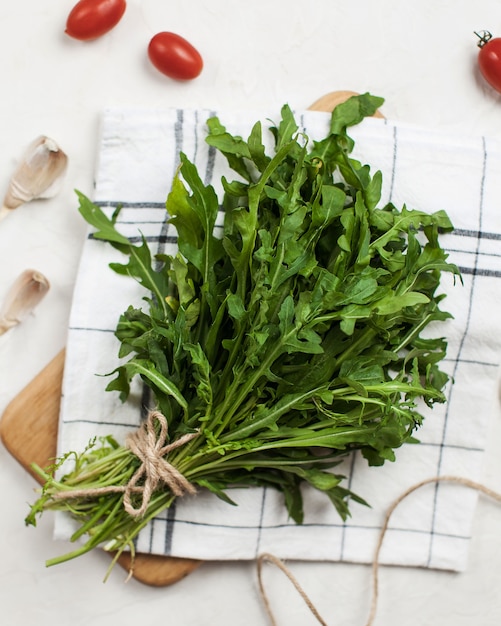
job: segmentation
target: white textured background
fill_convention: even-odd
[[[49,277],[53,289],[32,318],[0,339],[0,411],[63,348],[74,279],[85,228],[76,211],[73,188],[92,191],[99,113],[106,104],[150,104],[181,107],[238,107],[271,109],[288,101],[294,108],[305,108],[325,92],[340,89],[371,92],[387,98],[383,110],[386,117],[448,131],[482,134],[501,140],[501,98],[477,77],[475,30],[487,29],[501,37],[501,13],[498,0],[417,1],[413,3],[362,0],[346,3],[328,0],[238,3],[227,0],[129,0],[126,14],[116,29],[98,41],[86,44],[68,39],[62,31],[74,0],[18,0],[0,5],[0,187],[4,187],[25,146],[40,133],[53,137],[69,155],[70,165],[63,190],[55,199],[25,206],[0,224],[0,296],[23,269],[34,266]],[[53,543],[50,517],[36,530],[24,528],[23,522],[35,483],[0,446],[0,623],[12,625],[129,625],[161,622],[183,626],[245,626],[266,624],[252,564],[205,564],[173,588],[153,589],[132,581],[124,586],[123,570],[116,568],[107,584],[100,582],[109,558],[97,552],[58,568],[45,569],[43,561],[66,548]],[[500,508],[482,498],[477,513],[469,569],[461,574],[392,568],[382,570],[380,611],[377,623],[389,626],[500,624],[501,606],[496,575],[501,565]],[[369,567],[326,564],[290,564],[330,625],[363,625],[368,607]],[[174,83],[149,66],[145,52],[150,37],[160,30],[172,30],[188,38],[206,59],[204,73],[193,83]],[[315,622],[277,569],[265,573],[280,623],[297,626]],[[484,482],[501,491],[500,424],[494,423]]]

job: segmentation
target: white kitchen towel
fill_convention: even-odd
[[[305,488],[305,520],[300,527],[289,520],[280,494],[268,489],[237,490],[230,495],[239,503],[235,508],[204,492],[185,498],[152,522],[138,537],[137,551],[210,560],[253,559],[264,550],[288,559],[371,562],[384,514],[390,503],[406,489],[421,480],[448,473],[481,481],[489,421],[498,415],[497,382],[500,353],[501,271],[501,146],[485,137],[459,137],[386,120],[368,119],[349,133],[356,141],[354,156],[384,174],[382,201],[429,211],[446,209],[456,228],[441,241],[463,273],[463,285],[446,276],[443,287],[448,295],[443,307],[455,316],[436,330],[450,342],[444,367],[456,381],[447,388],[448,402],[426,411],[425,425],[417,432],[421,443],[397,449],[397,462],[371,468],[356,454],[346,459],[341,469],[347,475],[346,486],[370,502],[371,508],[351,503],[352,516],[344,524],[325,495]],[[217,113],[230,132],[247,137],[255,120],[279,122],[280,110],[269,112],[110,108],[103,115],[94,200],[109,213],[122,204],[118,229],[133,240],[145,235],[154,252],[175,251],[175,231],[166,223],[165,202],[182,150],[195,162],[203,178],[220,191],[221,174],[228,173],[225,161],[204,143],[206,118]],[[104,391],[109,379],[100,375],[116,368],[118,343],[113,334],[119,316],[130,304],[139,305],[144,294],[134,280],[116,275],[107,264],[124,260],[118,252],[89,236],[85,244],[74,295],[67,347],[58,451],[80,450],[96,435],[114,434],[119,441],[140,423],[141,389],[138,382],[130,402],[123,405],[114,393]],[[477,494],[465,488],[443,483],[425,486],[400,505],[392,518],[381,556],[382,563],[459,570],[465,569]],[[317,112],[297,112],[296,117],[310,138],[324,138],[331,115]],[[56,517],[55,537],[68,538],[72,524],[62,513]]]

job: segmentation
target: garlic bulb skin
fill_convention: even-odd
[[[50,284],[47,278],[41,273],[36,270],[31,269],[27,269],[19,275],[9,290],[0,310],[0,336],[24,320],[35,308],[45,296],[50,288]]]
[[[59,190],[62,179],[66,171],[68,160],[67,156],[53,139],[43,135],[35,139],[28,147],[10,180],[0,213],[0,218],[21,205],[37,198],[46,198],[54,196]]]

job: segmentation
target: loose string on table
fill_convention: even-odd
[[[144,515],[154,491],[161,485],[166,485],[175,496],[181,496],[187,493],[192,494],[196,491],[194,486],[172,465],[165,458],[170,451],[183,445],[198,435],[198,431],[184,435],[172,442],[167,443],[168,425],[165,417],[160,411],[151,411],[146,419],[136,431],[127,436],[126,445],[140,460],[141,464],[126,485],[114,485],[103,487],[71,490],[58,492],[51,496],[55,499],[70,499],[86,497],[94,497],[114,493],[124,493],[124,507],[127,513],[134,517],[140,517]],[[133,493],[142,493],[141,506],[135,507],[132,503],[132,497]],[[155,421],[161,426],[157,436]]]
[[[477,491],[501,504],[501,494],[480,483],[459,476],[445,475],[425,479],[415,484],[402,493],[387,509],[379,535],[372,563],[372,594],[368,618],[364,626],[372,626],[376,616],[379,593],[379,560],[384,538],[388,529],[390,519],[393,513],[400,503],[411,494],[425,485],[442,482],[455,483]],[[321,616],[313,603],[285,563],[271,553],[263,553],[258,557],[257,562],[258,583],[261,597],[272,626],[279,626],[273,613],[268,595],[265,588],[262,570],[264,562],[272,563],[282,571],[293,585],[313,615],[322,626],[329,626]]]

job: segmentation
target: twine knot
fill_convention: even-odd
[[[152,495],[160,484],[165,484],[175,496],[181,496],[187,493],[194,494],[197,489],[172,465],[165,458],[169,452],[183,445],[198,435],[198,433],[189,433],[166,445],[168,429],[167,421],[164,415],[158,411],[152,411],[137,431],[127,436],[126,445],[140,460],[141,464],[124,489],[124,508],[132,516],[139,517],[144,514]],[[142,492],[142,498],[141,505],[137,508],[133,506],[131,496],[139,490]],[[155,427],[155,421],[159,423],[160,429],[158,436]],[[144,478],[142,486],[138,489],[138,483]]]
[[[123,505],[127,513],[133,517],[140,517],[144,515],[153,494],[160,485],[165,484],[175,496],[181,496],[187,493],[194,494],[197,490],[180,471],[168,462],[165,458],[169,452],[185,444],[199,434],[198,432],[190,433],[184,435],[172,442],[167,443],[168,427],[167,419],[160,411],[151,411],[146,419],[134,433],[129,434],[126,440],[126,447],[142,462],[126,485],[113,485],[102,487],[64,491],[52,494],[52,499],[71,499],[105,495],[111,493],[124,493]],[[132,495],[142,493],[141,506],[135,507],[132,503]],[[155,421],[161,426],[157,436]]]

